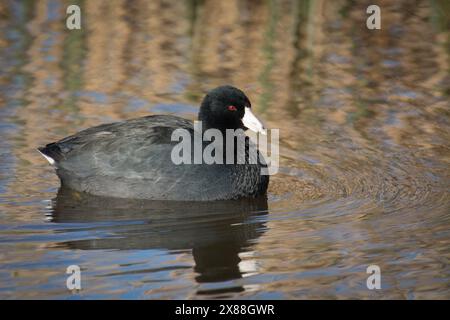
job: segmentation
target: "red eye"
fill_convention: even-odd
[[[237,109],[235,106],[231,105],[229,107],[228,105],[228,110],[231,111],[236,111]]]

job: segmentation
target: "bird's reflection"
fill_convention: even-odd
[[[128,250],[135,249],[155,249],[182,250],[191,249],[195,263],[194,269],[197,274],[197,282],[218,282],[241,278],[244,272],[239,266],[241,259],[238,254],[248,251],[251,245],[264,231],[264,221],[263,216],[267,214],[267,198],[237,200],[233,201],[187,202],[153,201],[97,197],[77,192],[69,189],[61,188],[52,205],[52,221],[56,223],[91,223],[93,227],[106,232],[109,236],[92,239],[86,239],[64,242],[62,246],[72,249],[92,250],[103,249]],[[230,288],[233,292],[244,288]]]

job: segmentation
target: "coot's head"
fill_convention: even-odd
[[[208,92],[204,99],[203,99],[198,117],[203,123],[203,129],[215,128],[223,131],[227,129],[249,129],[266,135],[266,131],[260,121],[255,117],[251,111],[251,103],[245,94],[240,90],[234,87],[226,85],[218,87]]]

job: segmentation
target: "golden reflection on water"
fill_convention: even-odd
[[[231,297],[337,298],[449,298],[448,276],[450,201],[449,141],[450,47],[449,6],[447,1],[382,1],[382,30],[370,31],[365,26],[367,1],[213,1],[71,1],[42,0],[38,1],[5,1],[0,3],[0,130],[2,134],[0,164],[1,211],[0,220],[0,259],[5,267],[0,276],[5,284],[0,294],[9,297],[64,297],[68,292],[57,284],[63,277],[47,259],[54,256],[63,270],[70,259],[85,263],[90,283],[83,293],[88,297],[119,296],[136,291],[135,297],[187,298],[220,297],[227,292]],[[55,197],[58,181],[52,170],[35,151],[35,147],[97,124],[156,113],[175,113],[193,120],[202,95],[211,88],[226,83],[240,87],[247,93],[256,111],[270,128],[280,128],[280,173],[271,178],[267,215],[262,226],[254,227],[265,231],[233,248],[230,268],[237,268],[236,283],[221,282],[220,276],[201,267],[195,256],[183,251],[167,254],[163,264],[188,266],[171,269],[161,286],[150,286],[159,280],[134,277],[108,282],[98,280],[99,274],[116,274],[137,250],[154,248],[146,238],[137,240],[129,233],[118,233],[131,243],[130,253],[97,255],[83,247],[93,235],[77,235],[75,240],[65,228],[60,231],[50,200]],[[365,289],[365,268],[370,264],[380,264],[386,286],[380,293]],[[83,30],[70,31],[65,28],[65,7],[73,3],[81,5]],[[214,261],[214,250],[222,248],[216,242],[202,257]],[[217,283],[210,286],[198,281],[205,273]],[[226,221],[219,225],[229,237],[231,232]],[[89,220],[76,215],[80,222],[89,225]],[[92,226],[102,240],[101,227]],[[159,248],[171,250],[163,241]],[[35,261],[39,266],[33,267],[26,263]],[[241,223],[255,224],[244,219]]]

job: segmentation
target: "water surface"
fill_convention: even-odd
[[[381,30],[367,30],[365,8],[371,3],[347,1],[114,1],[41,1],[0,1],[0,298],[88,298],[191,299],[214,298],[258,299],[348,298],[399,299],[450,298],[450,168],[450,79],[449,8],[447,1],[383,1]],[[95,198],[59,189],[59,182],[53,170],[34,148],[93,125],[151,114],[170,113],[194,120],[203,94],[213,87],[228,83],[240,87],[247,93],[256,112],[270,128],[280,128],[280,172],[271,178],[267,200],[205,203],[172,203]],[[83,29],[70,31],[65,28],[65,7],[77,2],[82,10]],[[82,291],[72,292],[66,289],[66,267],[75,264],[82,268]],[[374,263],[382,269],[382,290],[368,290],[366,268]]]

